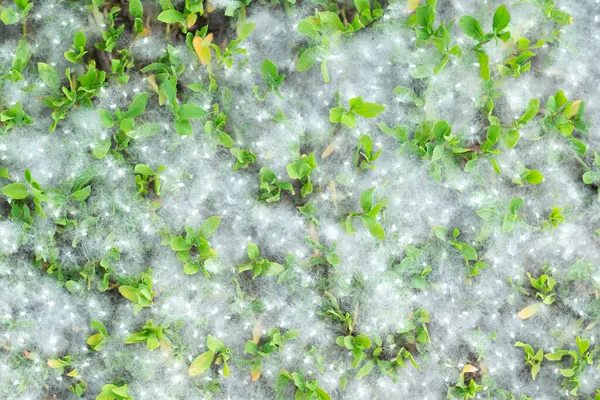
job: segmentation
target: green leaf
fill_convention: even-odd
[[[343,115],[346,111],[343,107],[338,107],[330,109],[329,114],[329,121],[335,123],[340,123]]]
[[[485,35],[478,21],[474,17],[467,15],[465,15],[460,18],[459,24],[461,28],[467,35],[476,40],[480,42],[484,41]]]
[[[297,71],[305,71],[311,68],[314,64],[319,53],[319,48],[316,46],[307,49],[302,53],[297,63]]]
[[[357,114],[367,118],[373,118],[377,116],[385,110],[385,106],[374,103],[363,103],[355,107],[350,110]]]
[[[354,4],[357,10],[359,15],[363,13],[363,11],[370,11],[370,5],[369,0],[354,0]]]
[[[143,114],[148,100],[148,93],[141,93],[135,97],[127,111],[123,118],[134,118]]]
[[[360,201],[361,203],[361,208],[362,208],[364,212],[366,212],[370,211],[372,207],[373,193],[376,188],[377,187],[373,187],[373,188],[367,190],[363,192],[362,192]]]
[[[139,0],[130,0],[129,3],[129,10],[130,14],[137,18],[142,18],[143,12],[143,6],[141,1]]]
[[[134,303],[138,303],[139,300],[138,295],[138,289],[134,288],[135,287],[125,285],[121,285],[118,289],[122,296]]]
[[[54,68],[48,64],[40,62],[38,62],[38,72],[42,80],[46,86],[50,89],[55,92],[59,90],[59,81],[58,74]]]
[[[103,125],[108,128],[113,128],[115,124],[115,121],[112,116],[107,110],[101,109],[97,109],[97,114],[98,114]]]
[[[224,343],[216,338],[212,335],[210,333],[207,337],[207,346],[208,348],[216,353],[221,351],[226,348],[225,347]]]
[[[221,221],[219,216],[211,216],[203,223],[199,230],[200,235],[205,239],[207,239],[211,237],[216,231],[219,227]]]
[[[326,258],[329,263],[334,266],[337,266],[341,264],[341,261],[338,255],[334,253],[327,253]]]
[[[95,144],[92,150],[92,153],[93,157],[97,159],[101,159],[105,157],[109,150],[111,146],[111,139],[109,138],[105,138],[107,139],[101,140]]]
[[[542,174],[537,170],[531,170],[529,171],[528,171],[524,178],[529,184],[531,184],[535,185],[540,184],[543,180],[544,178]]]
[[[2,189],[2,193],[6,196],[10,198],[19,200],[20,199],[25,199],[30,196],[28,189],[26,185],[22,183],[12,183],[7,185]]]
[[[386,239],[385,238],[385,233],[383,229],[379,224],[375,223],[376,224],[372,224],[367,227],[370,234],[377,239],[382,240]]]
[[[91,186],[87,186],[83,188],[73,193],[72,192],[72,197],[77,200],[83,201],[86,200],[89,196],[91,192]]]
[[[250,260],[255,260],[259,255],[259,250],[256,244],[251,242],[247,244],[247,253]]]
[[[507,147],[511,148],[511,149],[515,147],[518,142],[520,138],[520,134],[518,130],[514,129],[510,129],[507,133],[504,140]]]
[[[148,165],[144,164],[137,164],[134,168],[134,173],[148,176],[152,176],[156,174],[155,173]]]
[[[183,104],[180,108],[178,112],[178,116],[182,119],[186,120],[193,119],[199,119],[204,117],[210,113],[200,107],[196,105],[192,104]]]
[[[538,112],[540,103],[539,99],[535,98],[531,100],[530,100],[528,104],[525,112],[521,118],[518,120],[519,124],[525,124],[536,116]]]
[[[511,17],[505,5],[500,5],[496,10],[493,17],[493,29],[496,33],[500,32],[506,28],[510,22]]]
[[[18,23],[19,22],[20,16],[15,9],[5,8],[0,15],[0,18],[5,25],[9,25]]]
[[[365,376],[366,376],[370,373],[374,366],[374,360],[370,360],[362,366],[355,376],[355,379],[360,379]]]
[[[157,17],[158,20],[164,23],[184,23],[184,15],[180,12],[176,10],[172,9],[168,10],[166,10],[160,13]]]
[[[191,364],[189,368],[188,372],[190,376],[195,376],[199,375],[203,373],[209,369],[212,363],[215,356],[215,351],[210,350],[201,354],[194,359]]]
[[[171,239],[170,246],[172,250],[177,251],[185,251],[189,250],[192,246],[192,244],[188,244],[184,238],[181,235]]]
[[[353,128],[356,126],[356,122],[355,115],[353,112],[347,112],[342,115],[341,122],[344,125],[349,128]]]

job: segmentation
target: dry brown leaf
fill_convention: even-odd
[[[407,3],[407,12],[410,13],[414,12],[418,6],[420,0],[408,0]]]
[[[209,64],[211,60],[210,46],[209,45],[212,41],[213,37],[213,33],[209,33],[204,39],[199,36],[194,37],[192,42],[194,49],[196,53],[199,57],[202,64],[205,65]]]
[[[462,373],[473,373],[479,370],[478,369],[478,368],[469,364],[466,364],[463,368]]]
[[[518,313],[518,317],[521,319],[527,319],[531,317],[537,313],[541,308],[541,303],[535,303],[523,309]]]
[[[329,156],[336,150],[337,146],[336,140],[334,140],[326,147],[321,156],[323,160]]]

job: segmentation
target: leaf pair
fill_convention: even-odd
[[[358,115],[367,118],[374,118],[385,110],[385,106],[374,103],[365,102],[360,96],[349,100],[350,109],[346,109],[342,107],[337,107],[330,109],[329,116],[330,123],[341,123],[349,128],[352,128],[356,126],[356,115]]]
[[[362,212],[350,212],[347,217],[345,224],[346,231],[349,235],[355,231],[351,220],[355,217],[360,217],[364,225],[372,236],[380,240],[385,240],[385,233],[382,227],[377,221],[377,217],[379,213],[386,204],[386,200],[373,205],[373,194],[376,187],[374,187],[365,191],[361,195],[361,204]]]

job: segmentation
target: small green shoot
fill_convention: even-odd
[[[285,77],[284,73],[279,75],[277,67],[273,62],[267,59],[262,62],[261,69],[262,77],[264,81],[266,86],[266,90],[261,93],[259,86],[254,86],[252,90],[259,101],[265,101],[272,93],[281,99],[284,99],[281,95],[279,90],[282,83]]]
[[[360,96],[349,100],[350,109],[346,109],[342,107],[336,107],[329,110],[329,121],[333,123],[341,123],[349,128],[354,128],[356,125],[356,115],[358,115],[367,118],[375,118],[385,110],[385,106],[375,103],[369,103],[364,101]]]
[[[230,371],[227,362],[231,357],[231,349],[225,347],[224,343],[220,341],[213,336],[209,334],[207,338],[207,346],[209,350],[201,354],[194,359],[191,364],[188,371],[190,376],[197,376],[207,371],[213,364],[218,365],[222,363],[223,367],[222,372],[225,377],[229,376]]]
[[[301,181],[301,195],[304,197],[313,192],[313,186],[310,177],[311,173],[317,166],[315,160],[314,151],[310,155],[303,155],[294,162],[287,164],[286,168],[289,178]]]
[[[376,187],[374,187],[365,191],[361,194],[361,204],[362,212],[350,212],[346,218],[345,225],[346,232],[351,235],[355,230],[352,222],[352,218],[359,217],[371,235],[377,239],[381,240],[385,240],[385,232],[381,226],[377,221],[378,214],[387,204],[386,199],[373,205],[373,193]]]
[[[259,251],[258,246],[254,243],[250,242],[247,246],[247,252],[249,260],[251,261],[238,266],[238,273],[251,270],[253,273],[252,280],[261,275],[268,276],[274,276],[284,272],[284,267],[280,264],[272,262],[265,258],[259,258]]]

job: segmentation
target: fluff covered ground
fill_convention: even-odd
[[[288,2],[131,0],[127,1],[7,0],[1,2],[0,47],[0,250],[0,398],[5,399],[339,399],[600,399],[600,269],[599,138],[600,8],[599,1],[535,0],[508,1],[443,0],[339,3],[323,1]]]

